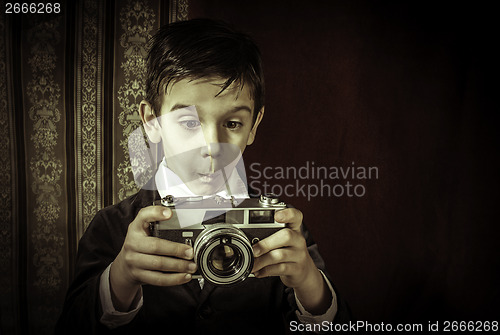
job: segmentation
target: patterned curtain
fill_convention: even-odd
[[[89,0],[61,1],[60,13],[42,14],[5,14],[5,1],[1,1],[0,24],[0,296],[0,334],[30,333],[35,334],[50,334],[61,310],[66,290],[72,278],[77,242],[98,210],[123,199],[138,190],[128,152],[128,135],[140,126],[138,106],[144,94],[144,59],[147,41],[161,24],[187,19],[188,0],[141,0],[109,1]],[[149,177],[146,171],[141,178]]]

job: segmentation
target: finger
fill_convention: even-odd
[[[145,235],[149,235],[149,224],[152,222],[166,220],[170,218],[172,214],[171,209],[163,206],[150,206],[141,209],[132,223],[130,225],[128,229],[137,232],[141,231]]]
[[[181,258],[189,260],[193,258],[193,248],[186,244],[171,241],[154,237],[148,237],[142,238],[140,243],[137,243],[134,247],[135,251],[139,253],[151,255],[169,256],[174,257]]]
[[[254,256],[258,257],[272,250],[286,247],[299,246],[303,238],[301,233],[288,228],[283,228],[266,238],[253,245]]]
[[[139,281],[144,284],[148,284],[156,286],[172,286],[181,285],[189,282],[192,278],[191,274],[181,273],[164,273],[157,271],[141,271],[138,277]]]
[[[166,272],[189,273],[194,273],[196,270],[196,263],[177,258],[143,254],[135,253],[129,257],[129,264],[140,269],[147,270],[161,271]]]
[[[280,264],[275,264],[267,266],[263,268],[257,272],[254,273],[255,277],[260,278],[262,278],[272,276],[287,276],[291,275],[295,272],[295,268],[296,268],[294,263],[278,263]]]
[[[258,272],[263,268],[268,266],[281,263],[294,262],[299,258],[296,252],[289,248],[282,248],[273,250],[265,254],[260,257],[255,258],[253,267],[252,272]]]
[[[289,228],[298,231],[300,231],[300,227],[302,223],[303,217],[303,215],[301,211],[295,208],[286,208],[275,213],[275,220],[280,223],[287,223]]]

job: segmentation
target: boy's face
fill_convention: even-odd
[[[224,188],[223,168],[228,179],[245,148],[253,142],[257,128],[262,118],[263,110],[259,112],[256,122],[252,123],[254,102],[247,84],[241,89],[235,83],[218,95],[225,80],[218,78],[204,78],[196,80],[184,79],[169,86],[163,99],[160,112],[156,120],[151,118],[145,126],[148,135],[152,141],[156,142],[161,139],[168,167],[180,177],[193,193],[201,195],[212,195]],[[148,113],[147,106],[141,106],[141,116]]]

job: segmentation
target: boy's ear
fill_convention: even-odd
[[[251,145],[254,142],[257,130],[258,127],[264,115],[264,106],[263,106],[260,111],[259,111],[254,124],[251,131],[250,132],[247,142],[247,145]]]
[[[161,128],[158,120],[153,111],[152,107],[149,102],[143,100],[140,104],[139,109],[139,113],[145,130],[147,135],[151,142],[155,143],[159,143],[161,140]]]

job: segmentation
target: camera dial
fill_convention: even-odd
[[[272,193],[268,193],[270,194],[261,195],[259,201],[260,204],[265,207],[267,206],[271,206],[275,205],[279,203],[279,199],[278,196]]]

